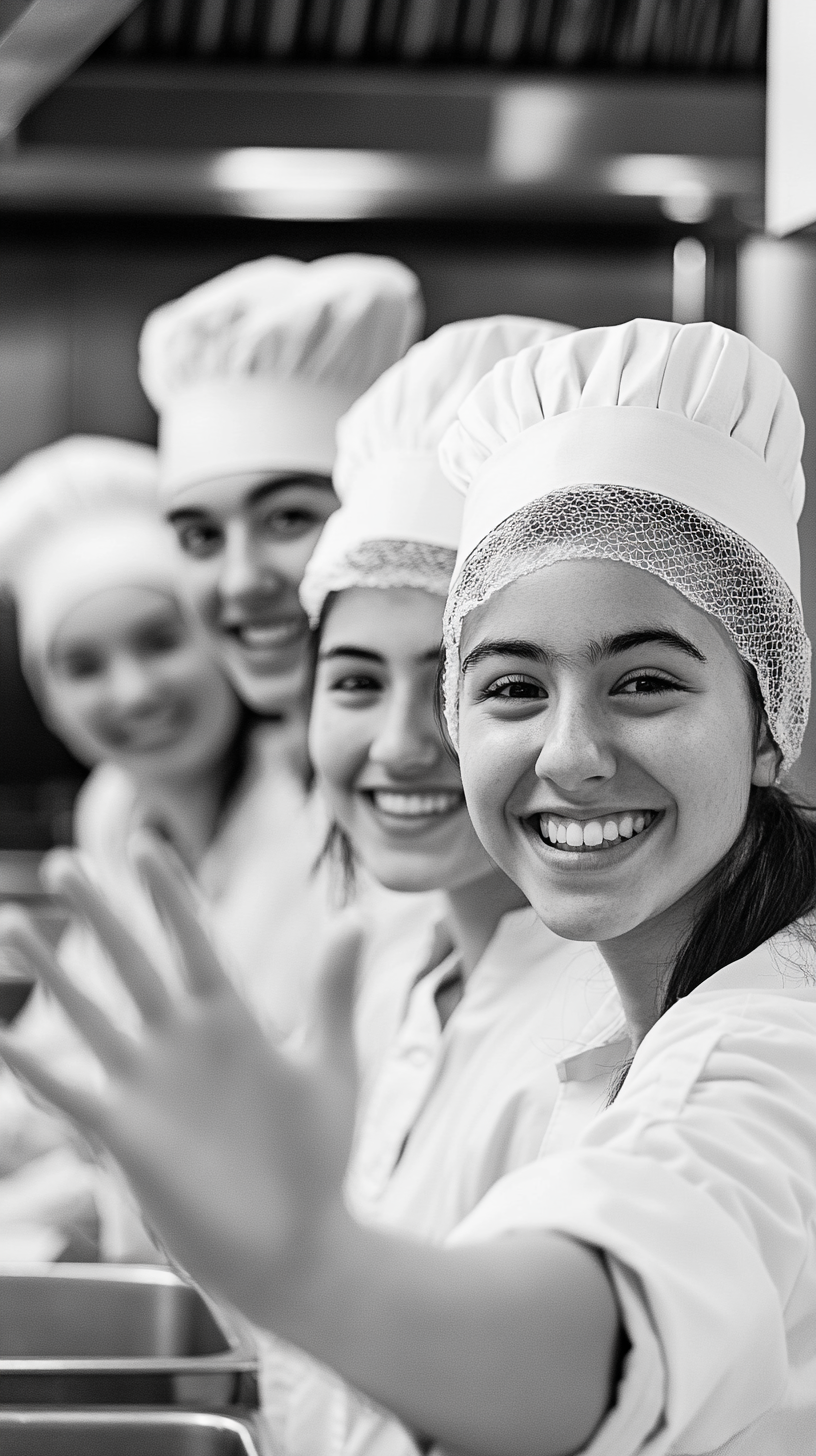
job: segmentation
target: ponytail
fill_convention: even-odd
[[[816,811],[796,802],[782,787],[752,787],[746,820],[738,839],[711,875],[704,901],[677,956],[665,992],[660,1015],[726,965],[744,957],[780,931],[816,910]]]
[[[785,789],[775,785],[751,787],[745,823],[734,844],[708,877],[704,895],[689,932],[678,951],[661,1000],[659,1017],[726,965],[743,958],[784,929],[813,915],[816,910],[816,809],[793,798]],[[755,673],[746,665],[749,692],[754,713],[757,744],[766,728],[763,703]],[[631,1065],[631,1058],[620,1067],[612,1082],[609,1101],[613,1103],[623,1085]]]

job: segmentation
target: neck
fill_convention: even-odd
[[[529,903],[518,887],[499,870],[494,869],[476,880],[446,893],[446,919],[455,948],[461,960],[464,979],[469,978],[487,948],[504,914],[510,910],[525,907]]]
[[[622,1003],[634,1050],[658,1019],[663,999],[678,951],[692,927],[698,897],[699,887],[663,912],[616,938],[598,942],[598,947],[612,974]]]
[[[189,870],[195,873],[215,834],[222,807],[226,766],[220,764],[159,779],[137,780],[138,803],[143,820],[168,838]]]

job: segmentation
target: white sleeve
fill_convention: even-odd
[[[618,1100],[598,1117],[572,1151],[544,1158],[499,1181],[452,1237],[468,1243],[535,1228],[563,1233],[602,1251],[616,1293],[630,1345],[614,1405],[586,1449],[586,1456],[660,1456],[671,1450],[708,1451],[718,1447],[778,1405],[792,1375],[786,1318],[792,1308],[813,1307],[816,1212],[816,1000],[776,994],[734,991],[697,993],[664,1016],[643,1042]]]

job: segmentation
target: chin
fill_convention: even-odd
[[[301,708],[304,701],[306,685],[306,669],[302,666],[281,672],[262,673],[246,664],[242,657],[229,655],[224,658],[224,665],[235,692],[250,709],[262,716],[274,717],[287,716]]]
[[[650,916],[648,911],[629,906],[623,915],[619,900],[612,903],[602,898],[565,897],[561,894],[548,894],[540,882],[521,886],[538,916],[549,929],[566,940],[597,942],[612,940],[629,932]]]
[[[440,878],[438,870],[418,857],[384,854],[380,853],[370,859],[362,859],[366,872],[384,888],[395,893],[426,893],[440,888],[439,882]]]

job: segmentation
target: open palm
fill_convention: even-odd
[[[258,1319],[279,1307],[284,1325],[286,1302],[302,1291],[314,1244],[342,1203],[342,1182],[352,1134],[356,1088],[350,1021],[360,931],[352,927],[340,933],[327,959],[311,1055],[296,1059],[274,1047],[225,975],[199,922],[192,896],[164,848],[145,838],[134,854],[177,948],[184,989],[172,991],[67,852],[51,858],[48,881],[94,929],[140,1013],[141,1027],[137,1037],[118,1029],[69,979],[47,946],[20,910],[3,913],[0,939],[46,981],[105,1070],[103,1087],[66,1085],[5,1033],[0,1040],[0,1052],[9,1065],[111,1152],[127,1174],[148,1218],[176,1257],[207,1287]]]

